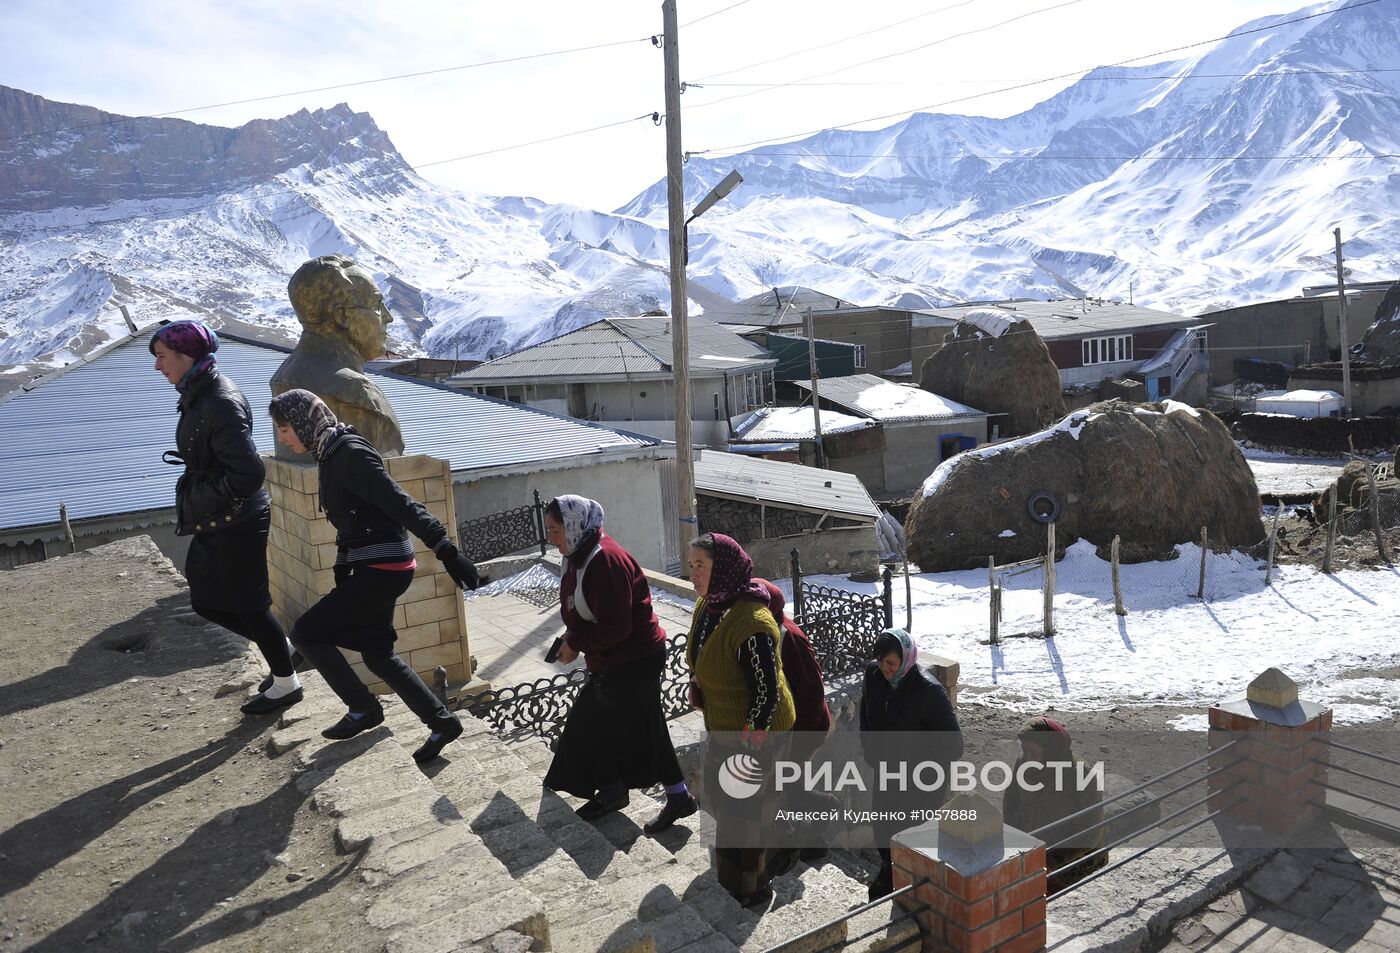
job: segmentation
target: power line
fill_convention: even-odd
[[[968,158],[1005,161],[1036,160],[1097,161],[1130,161],[1143,159],[1153,161],[1282,161],[1371,160],[1400,158],[1400,154],[1388,153],[1373,153],[1362,155],[1303,154],[1241,155],[1155,155],[1144,153],[1129,155],[1071,155],[1036,153],[1032,154],[971,154],[848,153],[789,152],[763,151],[762,156],[830,158],[865,158],[876,159],[889,158],[935,160],[956,160]],[[731,157],[740,153],[725,153],[717,157]]]
[[[688,27],[720,15],[736,8],[743,6],[751,0],[738,0],[738,1],[711,13],[703,15],[680,25],[681,28]]]
[[[822,72],[802,77],[794,82],[800,82],[822,78],[885,60],[921,51],[957,39],[988,32],[1030,17],[1080,3],[1085,0],[1061,0],[1061,2],[1026,12],[986,26],[948,35],[908,49],[882,55]],[[792,84],[780,84],[775,86],[727,96],[690,107],[691,111],[714,106],[726,102],[756,95]]]
[[[1110,69],[1153,57],[1162,56],[1234,38],[1272,30],[1295,23],[1354,10],[1376,3],[1381,0],[1358,0],[1350,5],[1334,10],[1294,17],[1263,26],[1140,55],[1102,66],[1079,69],[1032,81],[1012,85],[984,92],[881,115],[852,120],[805,131],[720,147],[692,151],[690,155],[701,155],[713,152],[729,153],[771,143],[782,142],[837,128],[894,118],[980,98],[1078,76],[1095,69]]]
[[[350,81],[324,86],[271,94],[135,116],[116,116],[105,119],[0,137],[0,141],[9,141],[92,127],[119,125],[145,119],[163,118],[212,109],[269,101],[278,99],[461,71],[610,48],[641,42],[650,43],[650,35],[590,45],[529,54],[368,79]]]
[[[703,84],[709,79],[733,74],[777,62],[810,52],[814,52],[871,35],[950,10],[969,5],[978,0],[962,0],[960,2],[905,18],[882,26],[854,34],[841,37],[831,41],[739,67],[710,74],[696,81]]]
[[[1372,74],[1400,72],[1400,68],[1350,68],[1346,69],[1295,69],[1242,73],[1193,73],[1181,75],[1159,74],[1128,74],[1104,76],[1084,75],[1079,82],[1118,82],[1144,80],[1173,80],[1177,81],[1226,78],[1247,79],[1265,79],[1283,76]],[[903,86],[922,85],[918,82],[905,80],[841,82],[711,83],[691,83],[687,88],[743,88],[797,86]],[[943,79],[936,81],[941,85],[967,85],[996,82],[991,79]],[[1023,82],[1043,82],[1035,80]]]

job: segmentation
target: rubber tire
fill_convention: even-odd
[[[1060,514],[1061,508],[1059,501],[1054,495],[1044,491],[1040,491],[1031,495],[1027,502],[1027,509],[1030,516],[1034,521],[1042,524],[1055,522]],[[1049,512],[1041,512],[1038,505],[1049,502]]]

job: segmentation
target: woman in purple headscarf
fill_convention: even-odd
[[[692,543],[688,560],[691,580],[698,597],[687,647],[687,660],[693,675],[689,691],[692,705],[703,710],[708,739],[706,758],[706,793],[716,802],[716,872],[721,884],[745,906],[763,907],[772,899],[771,880],[789,869],[796,860],[796,850],[765,847],[764,836],[771,828],[771,790],[760,778],[760,760],[771,756],[774,747],[768,733],[790,731],[795,721],[794,701],[782,670],[781,631],[769,608],[770,596],[766,587],[752,576],[753,562],[737,541],[723,534],[706,533]],[[747,766],[760,789],[735,796],[719,774],[733,765]]]
[[[171,321],[155,332],[148,347],[156,359],[155,368],[179,391],[176,450],[165,453],[166,462],[185,466],[176,488],[177,535],[191,537],[185,568],[193,609],[200,615],[256,643],[271,671],[255,695],[241,707],[245,713],[258,714],[277,710],[300,702],[303,695],[287,636],[271,611],[266,552],[270,525],[270,499],[264,487],[264,467],[252,437],[252,412],[242,392],[217,369],[218,335],[199,321]]]

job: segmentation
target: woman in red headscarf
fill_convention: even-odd
[[[691,580],[698,597],[687,644],[687,661],[692,673],[689,698],[694,706],[702,709],[708,734],[705,783],[714,785],[712,802],[716,804],[716,873],[721,884],[746,906],[765,906],[772,896],[770,881],[795,863],[796,851],[771,849],[763,844],[764,834],[771,829],[770,792],[761,764],[774,747],[766,738],[770,732],[789,732],[795,720],[793,698],[783,674],[779,627],[768,607],[770,594],[752,575],[752,561],[736,540],[721,534],[705,534],[692,543],[689,556]],[[754,784],[752,790],[726,788],[721,771],[742,771],[741,785]]]
[[[246,714],[276,711],[303,700],[287,635],[272,614],[266,555],[270,524],[270,498],[263,486],[265,471],[252,437],[252,414],[245,396],[216,366],[217,334],[199,321],[175,321],[159,328],[148,346],[156,359],[155,368],[179,393],[176,451],[166,451],[165,462],[186,467],[176,486],[176,533],[191,537],[185,567],[192,607],[198,614],[255,643],[272,671],[242,708]]]

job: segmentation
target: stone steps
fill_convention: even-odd
[[[742,907],[720,885],[714,874],[711,848],[714,819],[704,810],[653,838],[644,834],[641,826],[654,817],[662,804],[659,789],[654,797],[633,792],[627,809],[586,825],[602,835],[615,851],[614,858],[602,867],[606,877],[623,856],[650,877],[671,887],[673,895],[696,911],[734,946],[747,953],[756,953],[838,917],[868,901],[866,884],[875,867],[846,852],[835,852],[817,867],[800,863],[773,883],[774,899],[768,911],[756,912]],[[793,951],[825,949],[834,943],[855,939],[845,949],[861,953],[873,953],[898,948],[920,934],[912,919],[891,920],[902,915],[892,902],[887,902],[810,939]],[[542,781],[552,755],[542,741],[533,740],[509,745],[509,750],[530,767],[533,777]],[[601,862],[597,853],[588,855],[596,868]],[[589,838],[590,850],[597,851],[596,839]],[[578,807],[578,799],[560,798]],[[676,863],[671,867],[664,854]]]
[[[336,819],[336,841],[342,852],[357,855],[356,877],[372,888],[365,916],[372,927],[386,931],[389,953],[522,953],[529,949],[549,949],[550,935],[545,903],[515,881],[461,814],[419,771],[387,727],[381,726],[345,742],[328,742],[319,733],[341,716],[344,710],[316,673],[303,673],[307,700],[284,713],[268,744],[270,756],[294,758],[294,784],[309,796],[315,809]]]

